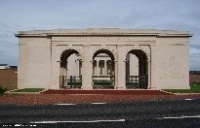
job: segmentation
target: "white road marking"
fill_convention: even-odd
[[[61,105],[65,106],[64,105],[68,106],[72,105],[76,105],[77,104],[67,103],[61,103],[59,104],[54,104],[56,105],[60,105],[63,106]]]
[[[191,99],[184,99],[187,100],[193,100]]]
[[[16,124],[13,126],[18,127],[28,127],[26,126],[31,127],[29,126],[33,127],[36,127],[38,125],[26,124]]]
[[[193,118],[200,118],[200,115],[197,115],[193,116],[187,116],[173,117],[168,117],[158,118],[161,119],[180,119]]]
[[[107,122],[125,122],[125,119],[119,119],[115,120],[97,120],[83,121],[34,121],[29,123],[33,123],[38,124],[44,123],[43,124],[58,123],[92,123]]]
[[[90,103],[93,104],[107,104],[104,102],[93,102],[95,103]]]

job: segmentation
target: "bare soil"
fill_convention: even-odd
[[[5,88],[9,90],[12,90],[17,88],[17,71],[16,70],[6,69],[5,70],[3,69],[1,70],[0,71],[0,87]]]
[[[190,81],[189,79],[190,83],[200,83],[200,75],[190,75]]]

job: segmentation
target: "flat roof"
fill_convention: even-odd
[[[86,29],[61,29],[43,30],[39,30],[23,31],[19,31],[19,33],[14,35],[17,37],[36,36],[181,36],[192,37],[193,35],[194,34],[190,34],[189,31],[185,31],[169,30],[165,30],[147,29],[129,29],[111,28],[90,28]]]

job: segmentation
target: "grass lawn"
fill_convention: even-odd
[[[18,89],[14,91],[11,92],[39,92],[45,89],[43,88],[25,88],[23,89]]]
[[[195,84],[191,85],[190,89],[165,89],[165,91],[175,93],[200,93],[200,84]]]

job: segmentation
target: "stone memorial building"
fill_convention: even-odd
[[[18,80],[18,88],[35,88],[58,89],[69,89],[73,80],[80,83],[80,89],[94,89],[96,82],[103,85],[102,82],[108,81],[113,88],[114,89],[127,89],[131,88],[154,89],[189,89],[189,37],[193,36],[187,31],[158,30],[152,29],[129,29],[107,28],[91,28],[87,29],[68,29],[46,30],[21,31],[17,34],[15,36],[19,38],[19,57]]]

